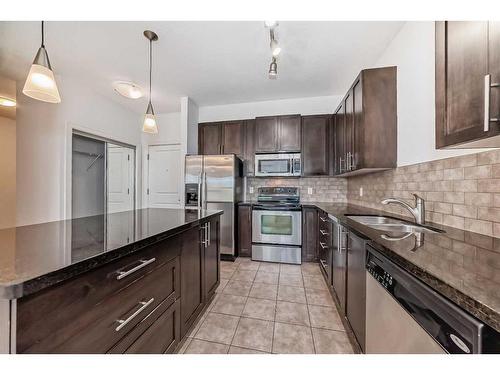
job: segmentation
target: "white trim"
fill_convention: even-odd
[[[89,134],[91,136],[93,135],[134,147],[136,155],[135,164],[135,207],[141,207],[142,198],[137,187],[139,179],[139,172],[137,154],[141,153],[142,145],[140,142],[134,142],[119,135],[117,136],[81,125],[77,125],[71,122],[65,122],[65,131],[62,168],[63,193],[61,197],[62,202],[61,207],[61,217],[63,220],[72,218],[71,206],[72,208],[72,140],[73,130]]]

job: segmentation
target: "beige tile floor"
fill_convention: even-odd
[[[243,354],[290,353],[345,354],[353,352],[334,303],[325,283],[317,263],[307,263],[300,265],[287,265],[252,261],[248,258],[239,258],[234,262],[221,262],[221,282],[213,301],[189,335],[179,353],[190,354]]]

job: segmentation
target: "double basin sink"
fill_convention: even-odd
[[[376,230],[387,232],[410,233],[444,233],[444,231],[437,228],[421,225],[390,217],[370,215],[346,215],[349,219]]]

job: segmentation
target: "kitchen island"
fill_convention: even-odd
[[[212,298],[219,283],[220,211],[149,208],[0,230],[0,353],[173,353]]]

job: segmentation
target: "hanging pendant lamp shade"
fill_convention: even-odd
[[[37,100],[52,103],[60,103],[61,100],[58,89],[47,52],[44,43],[44,23],[42,20],[42,43],[35,57],[31,67],[23,89],[23,93],[28,96]]]
[[[150,43],[149,50],[149,100],[146,112],[144,118],[142,131],[146,133],[154,134],[158,134],[158,128],[155,117],[153,106],[151,100],[151,87],[152,65],[152,42],[158,40],[157,34],[149,30],[144,31],[144,36],[148,39]]]

